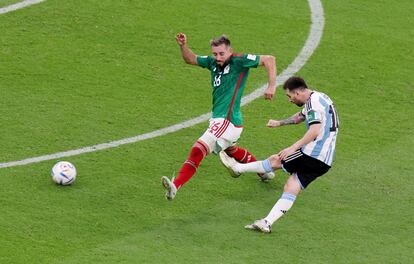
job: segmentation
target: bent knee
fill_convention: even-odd
[[[193,144],[192,148],[198,148],[202,151],[204,156],[207,156],[211,151],[209,145],[203,141],[199,139],[200,140],[198,140]]]
[[[268,159],[270,162],[273,168],[280,168],[281,166],[281,160],[279,155],[276,154],[271,156]]]
[[[298,195],[302,188],[301,189],[301,184],[295,174],[289,177],[284,186],[284,192],[287,192],[291,194]]]

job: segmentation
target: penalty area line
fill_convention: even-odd
[[[100,150],[117,147],[123,145],[133,143],[179,131],[179,130],[193,126],[206,121],[211,117],[211,113],[207,113],[192,119],[170,126],[147,133],[128,138],[81,148],[52,154],[29,158],[21,160],[2,163],[0,163],[0,168],[4,168],[25,165],[39,162],[73,156],[85,153],[94,152]],[[311,13],[311,24],[308,37],[303,47],[300,52],[294,60],[277,78],[277,83],[279,84],[283,83],[301,69],[306,63],[318,46],[322,37],[325,21],[322,4],[320,0],[308,0]],[[262,96],[267,84],[265,84],[242,98],[242,105],[245,105]],[[41,0],[37,1],[26,1],[20,2],[41,2]]]

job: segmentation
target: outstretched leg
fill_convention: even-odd
[[[238,163],[233,160],[233,162],[231,162],[232,158],[231,158],[225,154],[220,156],[221,159],[224,165],[228,168],[232,169],[236,174],[240,174],[245,172],[268,173],[272,172],[277,169],[281,168],[281,161],[279,156],[277,155],[273,155],[267,159],[266,160],[256,161],[244,164]]]
[[[231,146],[225,150],[225,152],[228,156],[233,158],[240,163],[244,164],[253,162],[257,161],[253,154],[252,155],[249,151],[238,146]],[[274,174],[271,170],[271,172],[258,172],[257,175],[263,180],[268,180],[274,178]]]

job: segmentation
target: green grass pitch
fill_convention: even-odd
[[[5,7],[9,5],[14,4],[22,1],[16,0],[0,0],[0,8]]]
[[[78,179],[73,186],[59,187],[52,183],[49,172],[56,160],[0,169],[0,263],[410,263],[414,257],[413,133],[414,65],[414,1],[337,0],[322,1],[326,21],[321,43],[311,58],[298,74],[306,79],[312,87],[328,94],[335,102],[341,121],[334,167],[299,196],[289,213],[275,224],[271,235],[245,231],[242,226],[266,215],[280,195],[287,175],[280,171],[275,180],[267,184],[259,182],[255,175],[247,174],[237,179],[230,178],[215,156],[208,156],[190,182],[181,189],[173,202],[166,202],[159,178],[178,171],[192,144],[205,131],[205,123],[164,136],[102,151],[65,158],[77,165]],[[210,111],[209,71],[184,64],[174,39],[176,32],[187,32],[190,46],[196,54],[209,54],[208,40],[225,32],[231,39],[235,51],[276,55],[279,73],[290,64],[302,48],[309,32],[310,18],[308,3],[304,0],[152,1],[110,0],[68,1],[50,0],[0,16],[0,163],[74,149],[133,136],[175,124]],[[240,143],[259,158],[264,158],[296,141],[305,131],[303,126],[290,126],[272,130],[265,127],[268,118],[285,118],[298,110],[279,89],[275,99],[270,102],[258,99],[243,108],[245,127]],[[252,70],[245,93],[255,90],[266,81],[265,69]],[[0,0],[0,8],[19,1]]]

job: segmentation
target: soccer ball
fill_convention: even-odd
[[[53,167],[51,171],[52,180],[56,183],[60,185],[69,185],[73,183],[75,181],[77,173],[75,166],[71,163],[66,161],[58,161]]]

